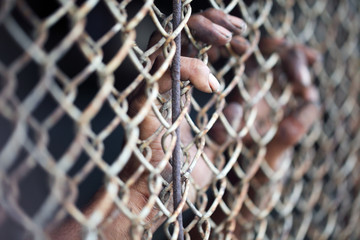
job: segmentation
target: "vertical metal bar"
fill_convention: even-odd
[[[175,55],[173,60],[171,69],[172,83],[172,122],[175,122],[180,114],[180,66],[181,44],[181,33],[175,38],[176,50]],[[177,138],[176,145],[174,149],[172,158],[173,176],[173,190],[174,210],[178,207],[182,197],[181,188],[181,160],[180,137],[180,129],[176,128],[176,134]],[[173,29],[175,30],[179,25],[181,21],[181,0],[173,0]],[[182,213],[180,213],[177,219],[180,228],[178,240],[183,240],[184,238],[183,230]]]

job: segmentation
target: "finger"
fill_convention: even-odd
[[[304,86],[301,84],[297,84],[296,82],[292,81],[293,85],[292,91],[295,96],[299,96],[303,100],[306,102],[311,102],[315,103],[319,102],[319,93],[317,87],[316,87],[312,84],[308,86]],[[276,89],[281,89],[280,82],[281,82],[287,81],[287,76],[283,74],[283,68],[277,65],[273,69],[273,75],[275,80],[273,84],[273,88]]]
[[[319,92],[317,88],[313,85],[311,85],[311,86],[303,88],[293,88],[293,92],[295,96],[299,96],[303,101],[307,102],[318,103],[319,101]]]
[[[281,64],[285,72],[288,79],[293,83],[294,87],[294,92],[298,94],[306,95],[306,88],[310,87],[311,83],[311,76],[309,68],[314,62],[319,60],[321,57],[320,53],[314,49],[305,46],[300,44],[294,46],[290,46],[288,42],[283,38],[275,38],[265,37],[260,40],[259,47],[261,51],[264,55],[269,55],[277,51],[280,55],[281,60]]]
[[[259,44],[259,48],[263,55],[268,56],[275,52],[280,51],[278,50],[282,48],[280,47],[285,47],[287,44],[286,40],[283,38],[264,37],[263,36],[260,40]]]
[[[233,16],[227,14],[220,10],[212,8],[211,8],[199,14],[207,18],[213,22],[227,29],[235,34],[241,34],[246,30],[247,26],[245,22],[240,18]]]
[[[244,53],[249,46],[248,42],[243,38],[237,35],[233,42],[231,38],[233,33],[236,34],[241,34],[246,30],[247,24],[241,19],[224,13],[223,11],[215,9],[209,9],[201,13],[195,15],[190,18],[188,25],[193,35],[196,39],[205,43],[217,46],[217,47],[212,47],[208,52],[210,61],[215,62],[221,56],[226,57],[230,54],[224,49],[216,48],[231,41],[231,45],[235,53],[240,55]],[[182,45],[182,55],[190,57],[194,57],[197,53],[197,50],[190,44],[188,40],[183,38]]]
[[[259,46],[260,51],[265,55],[269,55],[275,52],[282,51],[283,51],[290,48],[289,43],[285,40],[287,39],[281,38],[264,37],[260,39]],[[321,60],[321,53],[313,48],[308,47],[302,44],[298,44],[294,46],[291,48],[296,48],[303,52],[305,55],[306,60],[308,65],[311,66],[317,61]]]
[[[243,114],[243,110],[240,104],[233,102],[231,103],[230,103],[224,108],[223,113],[224,114],[226,119],[229,123],[234,129],[236,131],[238,131],[241,127],[241,121]],[[228,138],[228,134],[226,129],[223,123],[219,118],[214,125],[208,133],[211,139],[213,139],[218,145],[225,143]]]
[[[295,47],[299,48],[299,49],[304,52],[307,62],[308,65],[311,66],[316,62],[321,60],[322,57],[319,51],[318,51],[313,48],[308,47],[301,44],[300,44]]]
[[[198,59],[186,57],[180,57],[180,63],[181,67],[180,70],[180,80],[185,81],[189,80],[193,85],[196,88],[201,91],[208,93],[216,92],[219,90],[220,86],[219,82],[213,74],[211,74],[210,70],[205,63]],[[159,81],[159,92],[163,93],[170,90],[172,85],[171,80],[170,71],[169,69]],[[154,65],[161,65],[161,61],[162,56],[159,56]]]
[[[306,101],[313,102],[317,102],[319,98],[317,89],[311,84],[311,76],[309,66],[322,57],[316,50],[312,49],[300,44],[295,46],[289,47],[286,42],[282,41],[282,39],[272,39],[268,38],[263,40],[262,44],[268,44],[268,52],[271,49],[280,52],[281,62],[282,67],[280,71],[280,69],[275,67],[273,71],[275,79],[278,79],[282,71],[284,71],[288,79],[293,85],[293,90],[294,94],[302,97]]]
[[[242,55],[250,48],[250,43],[244,38],[238,35],[232,37],[232,39],[230,43],[231,48],[234,53],[241,56]],[[216,62],[220,57],[227,58],[231,55],[230,54],[228,50],[224,47],[212,47],[207,52],[209,59],[210,62]]]
[[[232,36],[232,32],[218,24],[214,23],[205,17],[201,15],[195,15],[189,19],[188,24],[189,27],[194,38],[198,40],[207,44],[219,46],[224,45],[229,42],[231,41]]]
[[[210,70],[206,64],[200,60],[198,59],[185,57],[181,57],[181,80],[184,81],[189,80],[194,86],[196,88],[201,91],[209,93],[218,91],[220,87],[220,85],[218,81],[213,74],[211,74]]]
[[[281,56],[281,63],[288,79],[293,83],[294,87],[295,88],[302,89],[305,87],[309,87],[311,84],[311,75],[308,66],[306,57],[303,51],[302,51],[298,48],[291,48],[281,53],[280,58]]]
[[[240,36],[234,36],[230,42],[232,50],[237,54],[240,55],[244,54],[250,47],[250,45],[249,41],[244,38]]]
[[[301,140],[319,116],[319,108],[314,104],[309,103],[299,109],[283,119],[280,123],[278,129],[277,133],[267,146],[267,152],[265,158],[269,165],[273,170],[277,170],[281,163],[282,156],[286,150],[292,147]]]
[[[230,44],[232,51],[236,54],[240,56],[244,54],[250,47],[250,43],[244,38],[240,36],[234,36],[231,41]],[[220,59],[222,56],[222,58],[226,58],[230,57],[230,54],[226,47],[222,46],[213,46],[206,52],[208,56],[209,60],[209,62],[213,63]],[[190,57],[196,57],[199,52],[193,45],[188,42],[187,46],[186,44],[182,45],[181,51],[181,55],[183,56]]]

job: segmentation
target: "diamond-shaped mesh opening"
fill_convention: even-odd
[[[0,27],[1,40],[0,49],[0,62],[6,66],[8,66],[20,56],[23,52],[23,51],[20,45],[18,44],[7,30],[4,25],[1,24]]]
[[[171,122],[171,92],[163,87],[171,82],[170,73],[176,61],[173,56],[175,49],[171,26],[172,3],[160,1],[50,1],[45,4],[40,1],[17,0],[1,2],[0,10],[0,239],[178,239],[179,228],[176,218],[183,215],[183,239],[359,239],[358,214],[360,209],[359,120],[360,109],[359,60],[359,1],[272,0],[246,1],[182,1],[182,43],[192,45],[181,55],[196,58],[209,67],[205,76],[188,73],[192,82],[181,82],[180,120]],[[226,31],[213,24],[214,18],[222,17],[222,12],[242,18],[248,29],[238,36],[233,33],[231,37],[247,44],[242,52],[233,41],[222,44],[214,42],[213,31],[226,35]],[[176,211],[173,206],[175,185],[171,166],[177,161],[174,152],[176,128],[180,128],[181,183],[183,200]],[[196,88],[196,81],[211,79],[213,74],[221,84],[218,92],[205,93]],[[209,7],[219,10],[206,16],[210,22],[200,28],[190,24],[199,14],[205,16]],[[154,30],[161,36],[158,45],[148,50],[148,43]],[[197,34],[208,28],[213,29],[203,34]],[[227,18],[240,24],[238,18]],[[212,44],[204,44],[199,37]]]

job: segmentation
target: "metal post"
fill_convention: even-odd
[[[181,32],[175,39],[176,46],[176,50],[171,69],[172,83],[172,121],[174,123],[180,114],[180,66],[181,44]],[[178,207],[182,197],[181,188],[181,160],[180,137],[180,129],[176,128],[176,134],[177,138],[176,145],[174,149],[172,158],[173,176],[173,188],[174,210]],[[179,25],[181,21],[181,0],[173,0],[173,29],[175,30]],[[178,240],[183,240],[184,235],[183,232],[182,213],[180,213],[177,218],[180,228]]]

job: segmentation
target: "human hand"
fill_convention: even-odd
[[[229,182],[233,184],[232,189],[236,189],[236,186],[241,186],[242,192],[246,191],[246,197],[234,196],[230,193],[226,193],[223,199],[232,211],[232,218],[225,214],[222,207],[218,207],[212,216],[213,221],[224,226],[226,221],[231,225],[235,216],[236,220],[235,228],[229,231],[235,236],[240,237],[243,232],[243,224],[251,224],[256,216],[252,214],[251,208],[255,207],[259,211],[272,209],[276,203],[275,192],[279,190],[285,178],[284,174],[278,174],[280,170],[286,169],[292,154],[285,154],[292,152],[293,147],[305,136],[319,117],[320,112],[318,91],[311,80],[310,67],[321,57],[316,51],[303,45],[292,45],[281,39],[266,38],[261,40],[259,46],[263,56],[268,57],[275,52],[280,55],[280,61],[272,71],[274,79],[271,91],[275,93],[274,98],[279,97],[276,92],[282,92],[285,84],[291,91],[291,101],[279,108],[270,105],[263,97],[252,105],[251,109],[256,111],[257,115],[252,125],[261,139],[270,132],[272,127],[277,126],[276,131],[271,140],[264,145],[249,132],[241,139],[246,148],[255,155],[251,157],[254,161],[244,161],[244,154],[238,160],[238,164],[245,168],[246,176],[241,179],[235,172],[230,172],[227,176]],[[244,100],[239,90],[235,88],[227,98],[228,103],[223,112],[228,124],[238,133],[248,127],[243,118],[243,106],[250,103]],[[252,101],[257,97],[262,89],[259,82],[260,68],[250,59],[246,71],[249,78],[247,90]],[[224,123],[219,119],[209,133],[210,137],[218,144],[220,149],[231,144],[228,142],[236,140],[230,138]],[[283,112],[282,118],[277,122],[272,122],[271,111]],[[263,171],[260,163],[265,163],[267,171]],[[260,154],[260,149],[265,147],[266,151],[264,155]],[[228,233],[228,229],[224,229],[223,234]],[[234,209],[238,209],[240,214],[236,213]],[[233,206],[234,201],[237,205]],[[243,163],[248,162],[249,165]]]
[[[164,106],[160,99],[170,99],[171,80],[169,68],[157,81],[159,97],[150,107],[147,101],[148,97],[145,85],[137,90],[129,99],[129,117],[135,118],[139,112],[145,108],[149,110],[138,126],[139,132],[139,141],[147,144],[143,153],[150,164],[161,172],[162,179],[171,183],[171,166],[167,161],[168,157],[162,146],[168,146],[169,138],[163,139],[163,135],[167,130],[159,119],[155,112]],[[150,226],[150,231],[155,231],[165,218],[155,218],[159,210],[154,201],[154,196],[158,196],[161,190],[160,188],[149,189],[149,178],[150,172],[143,168],[142,172],[138,171],[143,167],[139,160],[139,156],[133,155],[119,175],[128,188],[128,199],[124,204],[134,214],[140,214],[146,205],[150,210],[142,220],[142,224]],[[239,39],[237,35],[243,31],[244,24],[241,19],[227,15],[219,10],[208,10],[202,13],[196,14],[191,17],[188,25],[195,38],[205,44],[214,46],[211,51],[216,52],[227,43],[232,44],[236,50],[243,50],[244,46],[237,47],[237,43],[233,39]],[[189,80],[192,85],[199,90],[208,93],[213,93],[219,90],[220,85],[205,63],[198,59],[193,58],[196,54],[196,48],[188,51],[191,47],[189,39],[183,38],[183,55],[181,59],[181,81]],[[102,213],[107,220],[98,226],[99,232],[104,239],[129,239],[132,223],[113,203],[110,207],[102,208]],[[205,162],[200,158],[197,162],[191,174],[194,183],[201,188],[207,188],[212,176],[209,168]],[[85,210],[85,215],[90,216],[98,209],[113,201],[114,196],[102,188],[90,205]],[[54,239],[78,239],[81,233],[80,226],[74,223],[67,223],[54,234]],[[151,73],[155,74],[161,68],[166,60],[161,47],[149,57],[151,64]],[[189,126],[185,119],[181,119],[180,127],[182,144],[186,145],[192,141],[193,137]],[[161,33],[154,33],[149,42],[149,48],[158,42],[161,37]],[[187,159],[193,161],[198,150],[195,146],[191,146]],[[201,154],[206,154],[209,159],[213,159],[213,153],[204,147]],[[163,118],[169,122],[170,111],[164,111]],[[188,198],[194,202],[195,194],[191,189]],[[171,200],[169,205],[171,211]]]
[[[267,145],[266,161],[275,172],[281,163],[281,157],[285,151],[294,146],[308,131],[319,116],[319,101],[318,90],[313,84],[311,79],[310,68],[320,57],[319,53],[314,50],[303,45],[292,45],[288,43],[283,39],[265,38],[259,42],[259,47],[263,55],[267,57],[274,53],[280,54],[280,63],[272,69],[274,81],[270,91],[275,94],[281,90],[281,84],[286,84],[290,85],[293,99],[296,99],[296,106],[292,105],[285,105],[278,109],[284,112],[284,116],[278,124],[278,128],[275,135]],[[273,106],[269,106],[264,97],[256,103],[251,107],[257,110],[257,116],[254,125],[257,132],[260,136],[264,136],[276,122],[270,121],[270,114]],[[242,118],[242,105],[244,101],[238,89],[234,89],[226,100],[230,103],[224,110],[225,115],[230,123],[235,124],[235,120],[239,122],[238,118]],[[259,67],[250,62],[247,71],[249,78],[249,86],[248,93],[252,99],[259,94],[261,87],[258,82],[260,71]],[[226,139],[225,128],[223,124],[218,124],[210,133],[220,144]],[[251,134],[247,134],[242,141],[248,146],[254,144]],[[237,123],[237,131],[244,127],[244,122],[241,124]]]
[[[285,152],[290,149],[301,140],[313,124],[319,117],[320,113],[319,100],[319,94],[317,89],[314,85],[312,80],[310,68],[319,60],[321,55],[315,50],[306,46],[299,44],[291,44],[287,41],[283,39],[271,38],[262,38],[259,44],[260,51],[266,56],[273,53],[277,53],[280,57],[280,64],[273,69],[274,79],[274,87],[277,88],[280,82],[290,83],[291,88],[296,105],[287,105],[283,107],[284,113],[283,119],[279,122],[277,131],[274,137],[267,145],[267,151],[265,158],[272,170],[276,171],[282,165],[282,157]]]
[[[237,34],[240,34],[246,29],[246,24],[239,18],[225,14],[224,12],[214,9],[209,9],[205,11],[194,15],[188,20],[188,25],[195,39],[205,44],[214,46],[210,50],[214,52],[218,51],[227,44],[231,44],[236,51],[242,51],[246,49],[243,45],[238,45],[238,39],[243,38]],[[196,50],[187,37],[183,34],[182,44],[181,69],[181,81],[189,80],[192,85],[199,90],[207,93],[218,92],[220,85],[205,63],[200,60],[193,57],[197,54]],[[152,110],[149,113],[139,126],[140,130],[140,140],[148,139],[148,138],[162,126]],[[136,96],[131,98],[129,116],[135,116],[143,106],[146,100],[146,95],[143,89],[137,92]],[[158,151],[151,158],[151,164],[155,166],[164,158],[164,153],[161,144],[161,132],[150,143],[151,149]],[[168,69],[158,81],[159,89],[159,93],[169,99],[171,95],[171,81],[170,72]],[[151,73],[157,72],[163,65],[165,58],[161,49],[159,49],[149,57],[152,63]],[[181,141],[184,143],[189,142],[193,139],[188,125],[185,120],[180,125],[182,136]],[[158,43],[162,36],[158,31],[151,38],[149,42],[149,48]],[[159,109],[162,105],[158,100],[156,103]],[[167,171],[163,178],[168,179],[165,175],[172,171]]]

